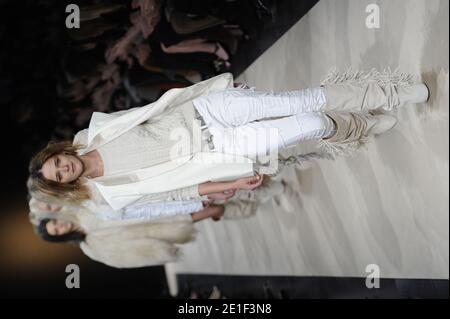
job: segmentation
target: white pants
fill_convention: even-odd
[[[195,99],[193,104],[202,117],[213,136],[213,142],[215,150],[220,152],[241,155],[253,158],[261,155],[265,155],[273,151],[280,150],[304,140],[320,139],[331,135],[334,129],[332,121],[322,112],[326,103],[324,88],[314,88],[302,90],[278,93],[260,92],[242,89],[229,89],[217,92]]]

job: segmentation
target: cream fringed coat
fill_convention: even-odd
[[[86,146],[80,154],[85,154],[117,138],[134,127],[148,121],[157,125],[158,118],[171,116],[171,111],[175,109],[183,110],[186,126],[191,136],[190,143],[181,149],[190,151],[174,159],[169,157],[162,163],[131,171],[111,176],[103,176],[89,180],[103,198],[114,210],[118,210],[143,199],[146,195],[167,192],[177,189],[186,188],[210,181],[233,180],[241,177],[253,175],[253,164],[251,160],[243,157],[205,151],[196,143],[192,143],[200,133],[200,127],[195,124],[195,113],[192,101],[196,98],[209,93],[233,87],[233,79],[231,74],[226,73],[182,89],[172,89],[167,92],[157,101],[148,105],[110,114],[95,112],[92,116],[88,129],[78,133],[74,140],[74,144],[82,144]]]
[[[175,261],[180,257],[180,251],[177,245],[188,242],[194,239],[195,231],[190,215],[181,215],[150,222],[143,222],[139,220],[111,221],[100,220],[95,217],[94,213],[83,207],[66,205],[57,213],[50,213],[39,209],[36,201],[33,197],[29,202],[30,210],[30,221],[36,227],[43,218],[56,218],[79,225],[87,231],[86,239],[80,245],[81,250],[92,259],[115,268],[135,268],[162,264]]]

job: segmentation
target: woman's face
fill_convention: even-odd
[[[60,236],[68,233],[72,231],[73,227],[72,223],[59,220],[51,220],[46,224],[46,228],[49,235],[54,236]]]
[[[45,179],[53,181],[60,183],[69,183],[78,179],[82,175],[83,171],[83,164],[81,160],[76,156],[63,154],[58,154],[60,155],[55,155],[46,160],[42,167],[41,172]]]
[[[40,201],[38,201],[37,204],[38,208],[43,211],[51,212],[51,213],[59,211],[62,207],[58,205],[54,204],[51,204]]]

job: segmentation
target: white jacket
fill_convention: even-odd
[[[233,155],[210,152],[202,152],[200,148],[194,147],[189,155],[145,168],[111,176],[104,176],[90,180],[92,184],[101,194],[104,199],[113,209],[118,210],[144,198],[146,195],[159,193],[187,187],[209,181],[232,180],[242,177],[253,175],[253,162],[249,159]],[[157,101],[148,105],[110,114],[97,112],[93,113],[88,130],[83,130],[75,137],[74,142],[86,145],[80,154],[85,154],[114,139],[136,126],[151,119],[153,120],[170,113],[169,110],[175,107],[181,107],[191,112],[195,112],[192,103],[193,99],[209,93],[233,87],[233,79],[231,74],[226,73],[185,88],[169,90]],[[199,126],[192,126],[200,130]]]

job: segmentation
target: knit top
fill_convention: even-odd
[[[152,166],[176,159],[177,156],[181,157],[192,154],[192,124],[188,122],[193,120],[195,113],[192,106],[188,108],[176,108],[158,118],[151,121],[147,121],[133,128],[111,141],[101,146],[96,149],[101,156],[104,166],[104,172],[103,176],[110,176]],[[190,200],[196,198],[201,198],[198,192],[198,185],[191,186],[160,193],[153,193],[142,197],[138,202],[141,203],[165,200]],[[178,129],[190,133],[190,144],[177,149],[174,156],[173,147],[180,143],[179,134],[176,133]],[[74,138],[74,144],[79,143],[83,138],[81,132]]]
[[[103,161],[104,176],[109,176],[135,170],[160,164],[171,159],[171,149],[178,142],[175,140],[171,140],[170,135],[174,128],[186,128],[185,119],[181,110],[176,110],[169,116],[163,116],[160,120],[153,122],[145,122],[135,127],[113,140],[101,146],[97,149]]]

